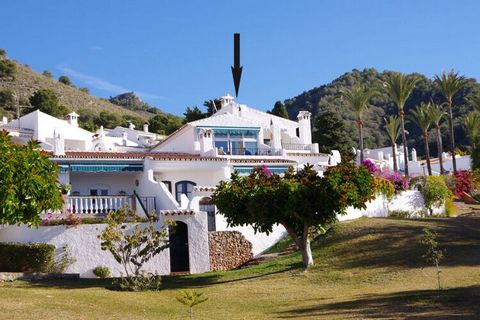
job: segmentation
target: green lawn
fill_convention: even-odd
[[[300,268],[300,256],[295,253],[246,269],[193,276],[172,277],[165,279],[163,291],[139,293],[121,292],[108,289],[108,282],[96,281],[65,281],[13,282],[0,284],[0,319],[187,319],[187,310],[174,299],[180,290],[186,288],[193,288],[202,291],[210,299],[196,308],[196,319],[297,319],[478,319],[480,314],[480,217],[459,217],[454,218],[415,220],[387,219],[362,219],[340,224],[314,244],[315,267],[305,273]],[[442,268],[442,280],[445,288],[439,297],[435,289],[436,283],[434,267],[422,268],[422,249],[418,243],[424,227],[435,229],[440,234],[440,244],[448,250]]]

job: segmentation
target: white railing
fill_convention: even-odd
[[[298,151],[296,150],[310,151],[314,151],[314,147],[313,144],[306,144],[288,143],[282,143],[282,147],[283,149],[293,151],[293,150]]]
[[[111,211],[116,210],[123,207],[129,207],[134,209],[135,203],[133,196],[127,196],[119,195],[115,196],[68,196],[68,208],[69,212],[73,213],[84,214],[105,214]]]

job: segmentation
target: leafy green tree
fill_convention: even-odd
[[[270,113],[277,116],[287,119],[289,118],[287,110],[285,105],[281,101],[277,101],[274,105],[274,106],[271,112]]]
[[[31,226],[38,226],[41,220],[39,215],[42,211],[62,209],[62,197],[56,183],[58,176],[58,168],[56,164],[50,161],[48,154],[41,150],[38,142],[30,141],[24,146],[12,142],[10,137],[6,131],[1,131],[0,136],[0,185],[0,224],[18,224],[22,223]]]
[[[7,51],[1,48],[0,49],[0,60],[6,59]]]
[[[344,126],[344,122],[336,112],[328,111],[317,117],[314,123],[313,141],[319,144],[319,151],[323,153],[329,153],[333,150],[338,150],[342,155],[348,157],[352,156],[353,141],[346,133]]]
[[[202,119],[207,117],[207,114],[202,112],[197,106],[193,106],[195,107],[187,107],[187,108],[184,113],[185,119],[184,118],[184,123],[188,123],[194,121]]]
[[[447,73],[443,72],[440,76],[435,74],[434,81],[442,95],[444,96],[448,110],[448,118],[450,141],[450,149],[452,156],[454,174],[457,172],[456,166],[455,149],[456,150],[454,133],[453,116],[452,107],[453,109],[453,99],[456,93],[464,87],[466,83],[465,77],[460,75],[452,70]]]
[[[197,291],[191,290],[186,290],[184,291],[183,291],[176,297],[177,301],[186,306],[189,308],[189,320],[193,320],[193,307],[204,302],[208,300],[208,298],[204,297],[203,298],[203,293]]]
[[[366,168],[362,167],[357,168],[353,163],[342,163],[337,166],[329,168],[321,178],[311,166],[306,166],[297,172],[291,167],[283,177],[271,173],[265,166],[257,168],[248,176],[241,176],[237,173],[232,174],[230,181],[221,181],[213,196],[213,201],[219,210],[225,217],[229,225],[236,226],[251,225],[256,232],[272,232],[273,225],[280,224],[284,226],[302,254],[303,266],[306,268],[314,263],[312,258],[310,244],[313,233],[335,222],[337,214],[345,214],[347,207],[365,208],[365,203],[374,198],[373,178]]]
[[[12,61],[8,60],[4,59],[6,60],[0,60],[0,78],[4,78],[13,80],[15,78],[14,76],[17,70],[16,64]]]
[[[437,278],[438,290],[441,291],[441,282],[440,273],[441,275],[440,264],[441,260],[443,260],[445,254],[445,250],[439,248],[436,231],[435,232],[427,228],[423,230],[424,236],[420,243],[425,247],[425,252],[423,256],[427,263],[432,263],[436,267],[437,273]]]
[[[70,78],[64,75],[60,76],[58,80],[59,82],[69,86],[72,86],[72,82],[71,82]]]
[[[408,178],[409,175],[408,164],[408,150],[406,134],[405,130],[404,109],[405,105],[415,86],[418,81],[418,77],[410,75],[411,76],[396,72],[392,72],[387,78],[384,84],[391,99],[395,103],[401,122],[401,130],[402,140],[404,152],[405,174]]]
[[[116,113],[112,113],[107,111],[104,111],[100,112],[99,116],[94,119],[94,123],[99,127],[102,126],[106,128],[114,128],[118,126],[125,126],[126,122],[121,116]]]
[[[431,108],[429,108],[428,113],[430,119],[435,126],[436,136],[437,149],[440,168],[440,173],[444,175],[445,172],[443,164],[443,148],[441,130],[441,122],[443,118],[446,114],[439,105],[435,104],[432,104]]]
[[[428,173],[431,177],[432,172],[430,160],[430,156],[428,138],[429,137],[428,132],[432,124],[431,116],[430,118],[429,113],[429,109],[432,107],[430,103],[428,104],[424,104],[422,103],[414,109],[409,111],[412,116],[410,117],[418,126],[422,131],[422,135],[424,142],[424,147],[427,164]]]
[[[346,89],[342,90],[342,97],[349,107],[353,109],[355,113],[357,119],[357,123],[359,135],[360,162],[364,162],[364,152],[363,129],[363,115],[365,111],[369,108],[371,99],[378,95],[377,91],[371,88],[367,88],[362,85],[356,85],[350,89]]]
[[[15,109],[16,103],[13,91],[9,89],[0,89],[0,107],[6,110],[14,111]]]
[[[69,113],[69,109],[64,106],[60,105],[58,99],[56,95],[52,90],[48,89],[40,89],[33,94],[30,98],[30,103],[34,108],[46,113],[52,116],[61,118],[62,117]]]
[[[168,135],[172,133],[181,127],[182,123],[181,119],[172,115],[159,114],[149,119],[149,128],[152,132],[156,132],[156,133]]]
[[[48,70],[44,70],[42,73],[42,75],[51,79],[53,78],[53,74],[49,71]]]
[[[401,131],[401,120],[396,116],[391,115],[388,119],[384,117],[384,129],[388,136],[391,142],[393,161],[394,168],[394,172],[398,172],[397,155],[396,149],[397,145],[397,141],[400,135]]]

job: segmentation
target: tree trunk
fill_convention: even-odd
[[[443,151],[442,140],[440,128],[439,124],[436,124],[437,145],[440,170],[440,174],[442,174],[442,176],[445,172],[443,165],[443,156],[442,158]]]
[[[310,266],[314,265],[314,263],[311,250],[309,234],[308,229],[308,225],[304,227],[303,237],[302,241],[303,241],[302,255],[303,259],[303,265],[305,269],[305,270]]]
[[[428,139],[428,132],[424,132],[423,136],[424,140],[424,149],[426,158],[428,174],[431,176],[432,175],[432,171],[431,167],[429,150]]]
[[[399,113],[401,121],[401,130],[403,146],[404,156],[404,167],[405,175],[408,179],[409,176],[408,163],[408,151],[406,135],[405,130],[404,114],[403,110],[399,112]]]
[[[456,167],[455,150],[455,141],[454,136],[453,121],[452,106],[452,102],[448,100],[448,119],[450,135],[450,143],[452,159],[454,173],[458,172],[457,171]]]
[[[396,144],[394,143],[392,143],[392,148],[393,160],[393,164],[394,172],[397,172],[398,170],[397,160],[396,155]]]
[[[360,156],[360,164],[363,163],[364,159],[364,152],[363,135],[363,129],[362,131],[363,124],[361,119],[358,119],[357,122],[359,133],[359,138]]]

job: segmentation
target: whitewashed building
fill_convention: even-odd
[[[335,151],[330,154],[319,154],[317,144],[312,143],[310,112],[299,111],[297,122],[281,118],[235,102],[230,95],[221,97],[222,108],[210,117],[186,124],[165,139],[161,139],[148,131],[148,124],[140,132],[131,125],[127,128],[100,129],[94,134],[78,127],[78,115],[71,113],[66,120],[60,120],[38,111],[33,112],[9,123],[5,123],[0,127],[13,132],[15,127],[26,129],[32,137],[40,141],[45,150],[52,152],[52,160],[60,166],[60,182],[71,184],[71,190],[66,200],[65,211],[80,215],[104,214],[109,211],[127,205],[133,207],[139,215],[158,214],[161,222],[167,219],[180,221],[173,247],[165,254],[170,262],[156,270],[162,273],[183,271],[195,273],[209,271],[208,252],[208,231],[239,230],[252,244],[254,254],[259,254],[274,244],[287,233],[283,227],[277,226],[271,234],[255,234],[251,227],[230,228],[222,215],[216,213],[215,208],[210,202],[210,196],[220,181],[229,179],[234,171],[247,175],[257,166],[266,165],[273,173],[282,173],[290,166],[300,168],[309,162],[321,174],[326,167],[337,164],[341,156]],[[0,241],[43,241],[47,233],[16,227],[0,229]],[[88,258],[80,245],[75,248],[77,256],[82,257],[82,263],[75,263],[68,271],[79,272],[83,276],[91,276],[91,271],[99,262]],[[59,235],[50,237],[57,246],[66,235],[57,229],[65,227],[49,227]],[[99,232],[94,228],[81,226],[88,241],[94,238],[89,232]],[[107,259],[99,248],[92,249],[90,244],[89,250],[94,250],[96,259]],[[76,233],[71,237],[80,237],[81,233]],[[64,229],[68,233],[74,232]]]

